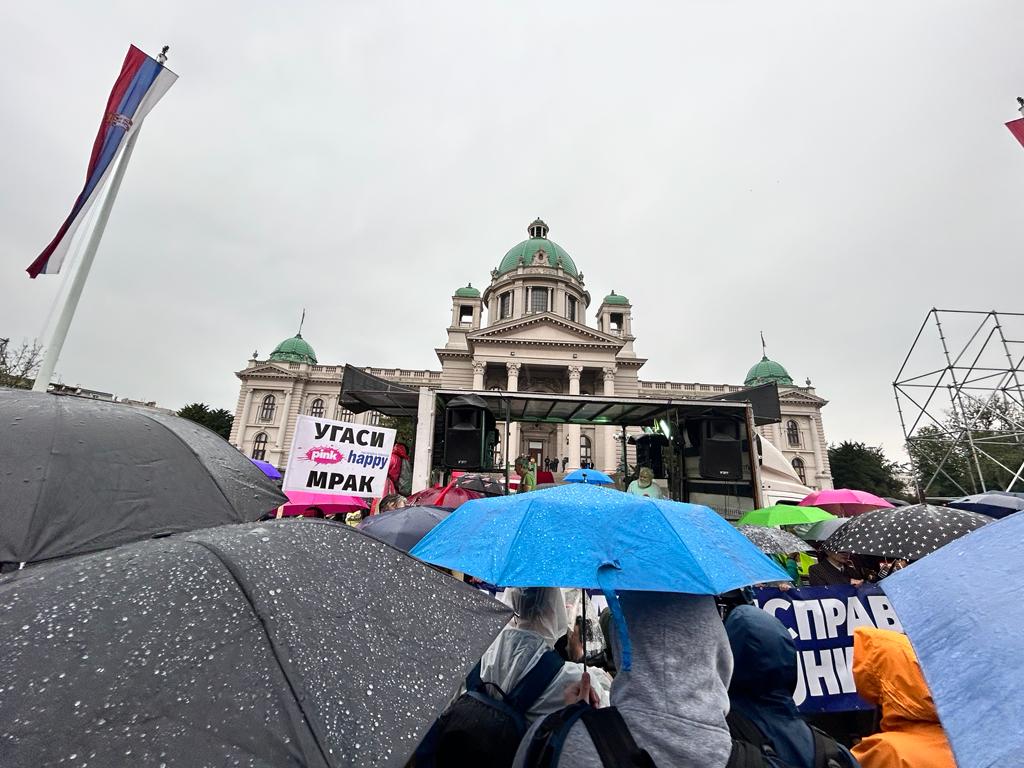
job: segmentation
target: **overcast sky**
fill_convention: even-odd
[[[78,192],[105,99],[130,42],[155,55],[166,42],[179,80],[147,120],[58,367],[63,381],[176,407],[195,400],[235,410],[238,371],[255,348],[263,356],[296,330],[302,307],[308,311],[304,334],[322,362],[437,369],[454,287],[487,284],[490,272],[538,214],[581,269],[596,303],[612,288],[632,299],[642,379],[736,383],[761,355],[758,331],[765,331],[769,354],[831,401],[823,415],[829,441],[856,439],[897,451],[902,440],[890,384],[929,307],[1023,310],[1020,244],[1024,207],[1024,151],[1004,127],[1024,89],[1024,5],[1017,0],[942,2],[520,2],[208,3],[175,1],[142,3],[7,3],[0,26],[0,120],[6,148],[0,158],[0,336],[39,337],[64,274],[29,280],[24,269],[54,234]]]

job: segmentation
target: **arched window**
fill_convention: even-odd
[[[254,437],[253,446],[251,457],[258,460],[265,460],[268,437],[265,432],[260,432]]]
[[[580,463],[581,467],[591,467],[593,463],[592,442],[588,435],[581,435],[580,440]]]
[[[268,394],[263,398],[260,413],[259,420],[265,422],[273,422],[276,409],[276,397],[272,394]]]
[[[804,462],[800,457],[795,457],[792,461],[792,465],[802,484],[806,485],[806,475]]]
[[[340,405],[336,409],[335,419],[343,421],[353,421],[355,417],[355,413]]]
[[[797,423],[793,420],[787,420],[786,430],[787,440],[789,445],[795,447],[800,447],[800,435]]]
[[[310,407],[309,415],[315,417],[323,417],[325,413],[325,408],[324,401],[319,398],[312,400]]]

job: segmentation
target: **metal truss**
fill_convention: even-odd
[[[1024,461],[1007,466],[1005,457],[992,456],[995,446],[1015,446],[1024,450],[1024,425],[1019,418],[1007,417],[1004,407],[999,416],[1007,422],[996,428],[985,421],[997,406],[1008,404],[1024,410],[1024,313],[1001,313],[992,311],[944,310],[933,308],[928,312],[892,385],[920,500],[924,500],[938,478],[943,477],[966,494],[991,490],[1024,490]],[[947,471],[953,456],[968,456],[971,488]],[[1002,488],[995,488],[994,468],[1000,467],[1013,478]],[[913,450],[931,443],[937,450]]]

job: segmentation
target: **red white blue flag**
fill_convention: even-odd
[[[134,46],[131,46],[109,97],[100,127],[94,142],[85,184],[69,215],[52,241],[26,270],[33,279],[40,274],[53,274],[59,272],[75,233],[96,200],[102,193],[104,185],[129,137],[137,130],[147,114],[178,78],[175,74]]]
[[[1024,146],[1024,117],[1007,123],[1005,124],[1015,138]]]

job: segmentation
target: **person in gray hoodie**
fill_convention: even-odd
[[[620,592],[620,600],[632,648],[632,669],[624,670],[616,631],[609,633],[619,671],[611,687],[610,704],[618,709],[638,746],[647,751],[658,768],[722,768],[728,761],[733,742],[725,719],[729,708],[728,688],[732,672],[732,657],[729,642],[713,597],[655,592]],[[577,721],[571,728],[560,755],[559,768],[602,768],[602,763],[584,724]],[[538,720],[523,739],[513,767],[523,768],[530,740],[542,721]]]

